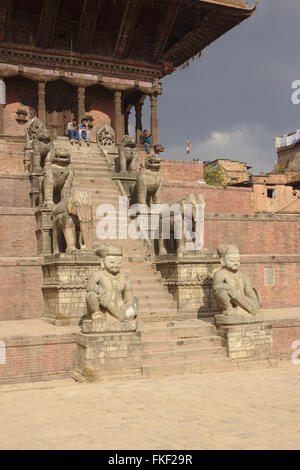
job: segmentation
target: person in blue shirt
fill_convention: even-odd
[[[89,146],[89,133],[87,125],[87,121],[84,117],[79,124],[78,126],[79,132],[79,145],[81,145],[83,139]]]
[[[152,137],[148,130],[146,129],[145,129],[142,134],[140,140],[141,146],[142,144],[145,148],[147,154],[150,154],[150,145],[152,145]]]

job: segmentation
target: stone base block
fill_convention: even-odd
[[[109,333],[114,332],[112,333],[121,332],[131,332],[137,330],[137,320],[125,320],[123,323],[113,319],[107,320],[100,320],[95,321],[89,320],[84,320],[81,327],[83,333],[87,334],[92,333],[105,333],[103,332]]]
[[[117,332],[108,331],[101,333],[80,333],[77,338],[77,365],[73,375],[76,380],[83,381],[95,381],[110,377],[120,377],[141,376],[142,372],[141,365],[141,339],[140,334],[132,331],[122,332]],[[131,326],[127,324],[127,329]],[[105,325],[109,328],[109,324]]]
[[[220,327],[219,330],[220,335],[224,338],[228,356],[232,360],[248,359],[259,360],[263,360],[272,358],[273,352],[273,344],[272,325],[259,322],[260,323],[245,324],[241,325],[225,326]]]
[[[177,307],[181,318],[197,318],[213,316],[217,309],[214,293],[212,287],[212,279],[214,274],[220,267],[219,261],[216,256],[210,253],[193,253],[185,254],[182,258],[175,255],[168,255],[157,257],[156,264],[157,269],[161,272],[169,291],[177,303]]]
[[[233,325],[250,324],[259,323],[263,322],[263,317],[261,313],[257,313],[256,315],[253,315],[239,308],[237,308],[235,313],[234,313],[230,315],[219,314],[215,315],[215,323],[218,328],[218,326]]]
[[[44,284],[43,282],[44,308],[44,319],[50,323],[60,326],[69,324],[74,325],[78,325],[82,319],[87,314],[86,303],[86,282],[89,276],[95,271],[100,269],[98,257],[91,253],[79,253],[75,255],[54,255],[46,257],[43,266]]]

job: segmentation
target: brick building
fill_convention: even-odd
[[[248,171],[252,168],[245,162],[235,161],[228,159],[218,159],[211,162],[204,162],[206,167],[216,168],[217,167],[221,168],[224,180],[224,184],[230,184],[241,183],[249,180],[249,175]]]

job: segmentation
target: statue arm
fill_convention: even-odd
[[[71,167],[67,178],[61,193],[62,200],[70,196],[72,188],[73,180],[73,176],[74,174],[72,169]]]
[[[87,292],[94,292],[98,294],[100,294],[103,290],[99,284],[100,281],[100,277],[98,273],[93,273],[89,278],[87,284]]]
[[[216,273],[213,278],[213,289],[214,291],[221,290],[226,290],[228,291],[232,289],[232,286],[231,286],[227,283],[222,271],[220,271]]]

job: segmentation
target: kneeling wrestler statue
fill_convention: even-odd
[[[101,263],[102,269],[92,274],[89,278],[87,285],[87,294],[86,298],[88,314],[93,321],[105,319],[107,313],[121,322],[128,320],[132,320],[136,318],[138,311],[138,301],[133,295],[131,283],[129,279],[125,275],[120,273],[122,261],[122,248],[105,243],[95,252],[101,259]]]

